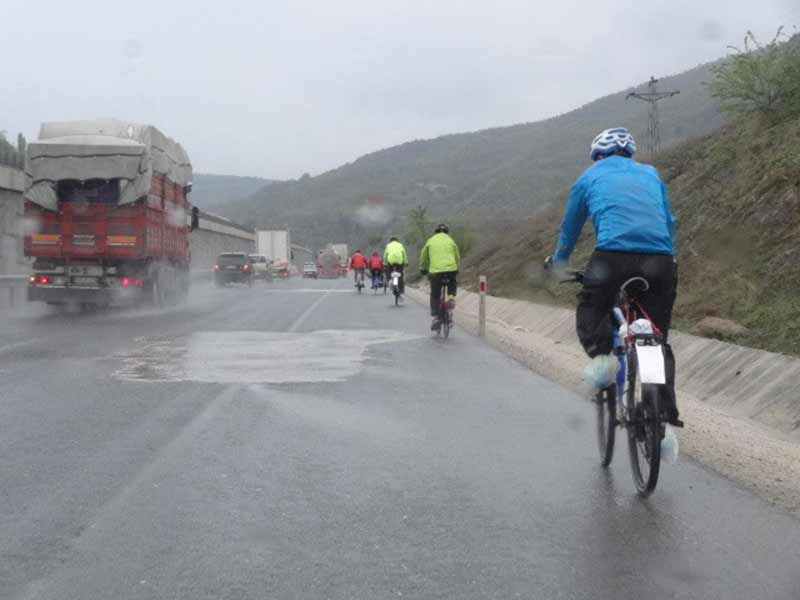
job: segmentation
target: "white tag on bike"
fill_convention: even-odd
[[[660,345],[638,345],[637,343],[636,348],[638,363],[639,374],[641,382],[645,384],[666,384],[665,371],[665,364],[662,349]]]

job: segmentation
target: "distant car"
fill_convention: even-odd
[[[310,262],[306,262],[303,266],[303,278],[311,278],[318,279],[318,273],[317,264]]]
[[[253,269],[248,254],[244,253],[223,253],[218,256],[214,269],[214,282],[217,287],[221,287],[230,283],[238,283],[252,286],[253,280]]]
[[[272,281],[273,277],[271,261],[266,256],[257,254],[250,254],[249,257],[251,265],[253,278],[257,280],[260,279],[266,281]]]

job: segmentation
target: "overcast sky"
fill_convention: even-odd
[[[739,43],[747,29],[768,40],[779,25],[800,25],[800,0],[519,0],[446,0],[214,1],[159,1],[3,0],[0,63],[0,130],[35,137],[40,121],[108,116],[154,124],[185,145],[197,171],[293,179],[305,172],[317,174],[369,152],[409,140],[546,118],[657,75],[673,74],[725,54],[727,45]]]

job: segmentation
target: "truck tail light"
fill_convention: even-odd
[[[120,247],[132,247],[136,245],[137,240],[136,236],[126,235],[108,235],[107,238],[107,245],[111,246]]]
[[[219,269],[219,265],[218,264],[214,264],[213,268],[214,270],[218,270]]]
[[[137,278],[133,280],[133,285],[136,287],[142,287],[143,285],[143,280],[139,278]]]
[[[121,285],[124,287],[129,287],[131,283],[131,280],[128,278],[126,277],[121,280]]]
[[[42,285],[46,285],[50,283],[50,277],[46,275],[39,275],[38,278],[38,283]]]
[[[249,264],[244,264],[242,267],[243,270],[249,270],[250,266]]]

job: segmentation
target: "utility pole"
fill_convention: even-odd
[[[650,159],[653,159],[658,153],[660,149],[660,138],[659,119],[658,102],[664,99],[677,95],[681,91],[671,91],[659,92],[657,88],[658,80],[652,75],[648,85],[648,92],[634,92],[630,93],[626,96],[626,100],[632,98],[647,102],[649,106],[649,114],[647,146],[646,151]]]

